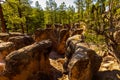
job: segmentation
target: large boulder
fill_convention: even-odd
[[[83,43],[82,36],[80,35],[75,35],[69,38],[68,39],[66,42],[66,50],[67,48],[66,55],[66,60],[63,67],[66,74],[68,71],[69,77],[69,79],[72,80],[92,80],[92,77],[98,70],[102,61],[102,58],[96,54],[96,52],[91,49],[90,50],[86,43]]]
[[[14,43],[10,42],[4,42],[0,43],[0,62],[4,61],[5,57],[11,52],[15,50],[15,48]]]
[[[49,53],[51,52],[51,48],[52,44],[51,41],[45,40],[46,41],[42,41],[38,43],[37,42],[33,44],[20,49],[10,53],[7,57],[6,55],[5,62],[5,69],[2,73],[1,71],[0,80],[52,80],[52,75],[49,74],[51,73],[50,70]]]
[[[9,38],[15,36],[26,36],[24,34],[17,32],[12,32],[8,33],[0,33],[0,40],[2,40],[6,42],[6,40],[7,42]]]
[[[15,46],[15,48],[16,50],[31,44],[35,42],[34,41],[32,37],[28,36],[14,36],[16,37],[11,37],[7,40],[10,42],[13,42]]]
[[[9,37],[9,34],[7,33],[0,33],[0,40],[7,41]]]

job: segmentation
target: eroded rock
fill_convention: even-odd
[[[15,46],[15,48],[16,50],[31,44],[35,42],[34,41],[32,37],[28,36],[14,36],[16,37],[11,37],[7,40],[10,42],[13,42]]]
[[[5,42],[2,40],[0,40],[0,43]]]
[[[50,67],[49,69],[50,65],[49,58],[48,59],[49,55],[50,51],[51,53],[51,48],[52,44],[51,41],[45,40],[46,41],[42,41],[38,43],[37,42],[33,44],[20,49],[10,53],[7,57],[6,55],[5,62],[5,69],[3,73],[1,71],[0,80],[27,80],[52,80],[52,75],[50,75]],[[36,76],[40,77],[36,79]]]
[[[114,35],[114,39],[120,46],[120,30],[119,30],[115,32]]]
[[[9,34],[7,33],[0,33],[0,40],[7,41],[9,37]]]
[[[69,37],[70,33],[69,35],[69,30],[65,29],[63,29],[60,31],[59,38],[57,48],[57,52],[60,54],[65,54],[65,49],[66,51],[65,45],[66,41]]]
[[[84,29],[77,29],[73,31],[71,35],[71,36],[79,34],[79,35],[82,34],[83,30]]]
[[[58,42],[57,41],[56,32],[55,34],[53,29],[39,29],[35,31],[34,35],[35,37],[35,41],[37,42],[48,39],[52,41],[54,51],[55,49],[56,51],[57,44]]]
[[[80,35],[75,35],[69,38],[68,39],[66,43],[67,50],[66,53],[66,61],[64,65],[65,66],[63,66],[66,73],[68,72],[69,76],[69,79],[72,80],[92,80],[92,76],[97,72],[100,66],[102,59],[102,58],[95,53],[96,52],[90,49],[89,48],[86,43],[82,43],[83,39],[82,41],[82,36]]]
[[[4,60],[7,55],[11,52],[15,50],[15,46],[14,43],[10,42],[4,42],[0,43],[0,62]]]

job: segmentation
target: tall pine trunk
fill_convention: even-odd
[[[3,13],[1,3],[0,4],[0,13],[1,25],[1,31],[5,33],[6,31],[6,24]],[[0,0],[0,2],[1,2],[1,1]]]
[[[18,5],[18,13],[20,18],[22,18],[22,14],[21,9]],[[24,26],[22,22],[20,24],[22,32],[23,34],[24,32],[24,27],[22,26]],[[21,4],[20,0],[19,1],[20,6]]]

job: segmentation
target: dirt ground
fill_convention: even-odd
[[[97,74],[96,72],[96,74],[93,78],[93,80],[120,80],[120,69],[116,59],[111,55],[107,55],[103,57],[103,61],[102,62],[99,70]],[[52,69],[52,73],[54,76],[54,80],[69,80],[68,77],[68,75],[62,74],[63,70],[63,67],[62,66],[65,60],[63,55],[60,55],[54,52],[52,52],[51,51],[50,56],[49,60],[50,58],[50,63],[52,67],[51,71]]]

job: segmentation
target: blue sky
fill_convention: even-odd
[[[55,0],[55,1],[58,5],[59,6],[62,2],[66,2],[64,3],[68,6],[70,5],[74,5],[73,1],[74,2],[76,0]],[[47,0],[31,0],[33,1],[32,5],[34,6],[35,2],[38,1],[39,1],[39,3],[42,7],[43,9],[46,5],[46,1],[49,1]]]

